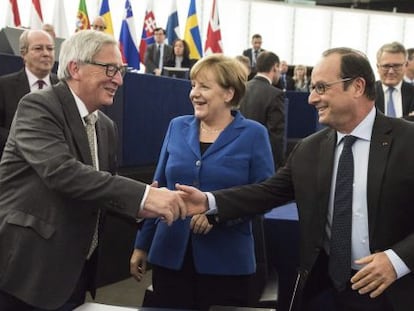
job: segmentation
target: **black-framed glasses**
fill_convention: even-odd
[[[310,92],[314,91],[319,95],[323,95],[331,86],[335,84],[347,82],[355,79],[357,77],[352,77],[354,78],[344,78],[336,81],[328,82],[318,82],[313,85],[311,85],[310,90]]]
[[[113,64],[104,63],[92,61],[88,62],[84,62],[87,64],[94,65],[98,66],[105,67],[106,71],[106,76],[112,78],[119,72],[123,78],[127,70],[127,66],[117,66]]]
[[[382,71],[387,72],[393,69],[394,72],[398,72],[402,70],[403,66],[407,63],[396,63],[392,64],[386,64],[378,65],[378,66]]]

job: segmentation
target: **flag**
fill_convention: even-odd
[[[122,22],[120,36],[120,48],[123,60],[123,62],[134,69],[139,70],[140,68],[140,55],[139,55],[136,35],[135,26],[132,9],[129,0],[126,0],[125,5],[125,11],[124,18]]]
[[[155,16],[153,10],[153,0],[149,0],[148,2],[144,20],[142,33],[141,40],[139,48],[139,52],[142,58],[141,61],[143,61],[143,60],[147,46],[155,43],[154,36],[154,29],[158,27],[156,25]]]
[[[62,12],[66,12],[65,9],[64,4],[64,0],[55,0],[55,4],[53,18],[53,23],[55,30],[56,36],[60,38],[67,38],[69,34],[68,29],[66,17],[66,14],[62,14]]]
[[[190,58],[195,59],[200,59],[202,56],[202,49],[201,38],[198,23],[195,0],[191,0],[186,24],[184,36],[185,41],[188,43],[190,50]]]
[[[87,29],[90,29],[90,24],[88,16],[86,4],[85,0],[80,0],[77,14],[76,25],[76,31]]]
[[[21,26],[19,10],[17,0],[9,0],[9,8],[7,11],[6,22],[6,26],[16,27],[20,27]]]
[[[106,28],[104,32],[110,34],[110,35],[114,35],[112,23],[111,14],[110,12],[108,0],[102,0],[101,7],[99,13],[100,17],[101,15],[104,20],[106,25]]]
[[[42,10],[41,12],[40,0],[32,0],[32,5],[30,15],[30,25],[29,25],[31,29],[41,29],[43,23]]]
[[[166,30],[166,35],[167,43],[171,45],[174,41],[180,37],[179,24],[178,15],[177,11],[176,0],[171,0],[171,8],[167,23]]]
[[[207,36],[205,44],[205,55],[207,55],[215,53],[222,53],[223,51],[222,44],[220,27],[218,11],[218,7],[216,1],[217,0],[213,0],[213,4],[211,16],[208,27]]]

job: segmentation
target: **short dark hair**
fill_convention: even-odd
[[[183,56],[185,58],[189,58],[190,53],[190,49],[188,43],[183,39],[177,38],[177,40],[176,38],[172,44],[173,49],[177,41],[178,42],[182,42],[184,47]],[[174,51],[173,52],[174,54]]]
[[[375,76],[371,66],[368,59],[365,54],[357,50],[345,47],[335,48],[329,49],[322,53],[324,58],[332,54],[338,54],[341,56],[340,73],[340,79],[351,78],[355,78],[359,77],[365,80],[365,89],[364,94],[371,100],[375,100]],[[353,81],[344,82],[344,89],[345,91],[352,82]]]
[[[256,61],[256,66],[257,72],[267,72],[271,71],[274,66],[275,65],[279,65],[280,61],[279,57],[274,53],[269,51],[264,51],[260,53],[259,54]]]
[[[407,51],[407,57],[409,61],[410,59],[410,61],[414,59],[414,48],[409,48],[405,51]]]
[[[162,31],[165,36],[166,34],[166,32],[162,27],[158,27],[154,29],[154,33],[160,31]]]

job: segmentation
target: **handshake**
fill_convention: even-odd
[[[165,221],[170,225],[179,218],[184,219],[188,216],[204,213],[208,210],[208,203],[206,195],[201,191],[194,187],[176,184],[176,190],[174,191],[163,188],[158,188],[156,182],[151,185],[151,186],[146,199],[145,200],[143,207],[138,213],[138,217],[143,218],[154,218],[159,217]]]

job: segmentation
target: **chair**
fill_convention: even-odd
[[[256,289],[252,289],[252,307],[261,308],[276,308],[278,297],[278,288],[279,284],[278,275],[274,268],[269,264],[266,247],[266,243],[264,229],[264,215],[259,215],[254,218],[252,222],[253,234],[255,242],[256,268],[256,276],[257,280],[254,285]]]

